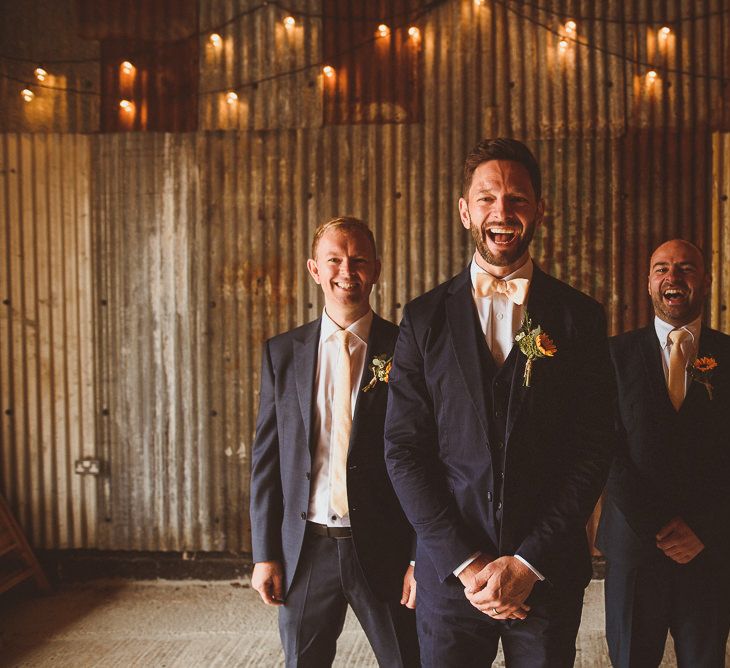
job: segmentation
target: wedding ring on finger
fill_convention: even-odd
[[[492,610],[493,616],[496,616],[500,614],[496,607],[493,607]]]

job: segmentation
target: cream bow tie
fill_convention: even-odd
[[[530,280],[523,278],[517,278],[505,281],[501,279],[497,279],[487,273],[479,272],[476,276],[476,285],[475,292],[478,297],[486,297],[491,296],[496,293],[505,295],[509,299],[518,305],[522,305],[525,301],[527,296]]]

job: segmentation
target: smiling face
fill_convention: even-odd
[[[330,229],[324,232],[317,244],[314,258],[308,260],[307,267],[315,282],[321,286],[325,297],[325,307],[329,316],[341,327],[346,327],[367,313],[370,308],[369,299],[373,285],[377,282],[381,267],[380,262],[375,256],[375,250],[371,242],[365,234],[359,230],[339,227]]]
[[[648,279],[648,290],[651,297],[656,316],[675,327],[681,327],[691,322],[701,315],[705,298],[710,284],[710,277],[706,273],[702,255],[696,247],[682,240],[671,240],[658,247],[652,254]]]
[[[505,276],[513,272],[525,262],[529,253],[529,246],[536,228],[542,221],[544,210],[543,200],[537,200],[528,171],[521,163],[509,160],[490,160],[479,165],[474,172],[466,199],[462,197],[459,201],[460,218],[465,228],[469,230],[475,243],[480,265],[495,276]]]

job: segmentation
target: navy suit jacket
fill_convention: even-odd
[[[284,562],[285,592],[289,590],[299,559],[303,542],[310,494],[312,455],[317,436],[313,429],[315,405],[314,389],[320,328],[320,319],[268,340],[263,351],[260,402],[252,458],[250,511],[254,562],[276,560]],[[353,420],[347,466],[347,487],[353,540],[358,560],[374,593],[384,600],[399,600],[403,579],[410,559],[413,533],[398,503],[386,472],[383,451],[383,432],[388,390],[388,384],[379,381],[371,391],[358,393]],[[368,366],[372,358],[383,353],[392,355],[398,331],[398,327],[374,314],[360,387],[365,386],[372,376]]]
[[[674,516],[681,516],[706,545],[705,558],[718,563],[725,561],[724,571],[730,546],[730,336],[703,326],[701,330],[699,356],[713,356],[719,364],[710,380],[714,387],[711,401],[704,385],[690,381],[686,397],[678,413],[673,407],[669,398],[656,331],[653,325],[614,337],[609,342],[618,385],[618,397],[616,415],[619,446],[609,476],[596,543],[607,557],[630,566],[666,558],[656,546],[655,534]]]
[[[591,577],[591,566],[585,526],[604,485],[613,449],[614,434],[610,410],[613,389],[603,309],[594,300],[535,268],[526,308],[535,325],[541,325],[557,345],[557,355],[534,362],[531,387],[522,387],[526,358],[515,344],[499,375],[508,401],[506,406],[491,403],[483,359],[490,355],[479,326],[468,266],[462,273],[405,306],[392,369],[386,423],[386,458],[392,483],[417,536],[416,578],[419,586],[451,598],[463,597],[463,587],[451,572],[477,550],[497,556],[518,553],[546,577],[548,584],[585,586]],[[506,411],[506,432],[489,436],[487,411]],[[504,504],[497,509],[496,497]]]

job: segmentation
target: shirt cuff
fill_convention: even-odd
[[[545,577],[535,568],[526,560],[519,555],[515,554],[515,558],[522,562],[525,565],[537,576],[540,581],[544,581]]]
[[[462,571],[482,554],[481,552],[477,551],[471,555],[455,569],[454,569],[453,573],[457,578]]]
[[[409,563],[411,564],[409,565],[415,567],[415,560],[411,560]]]

